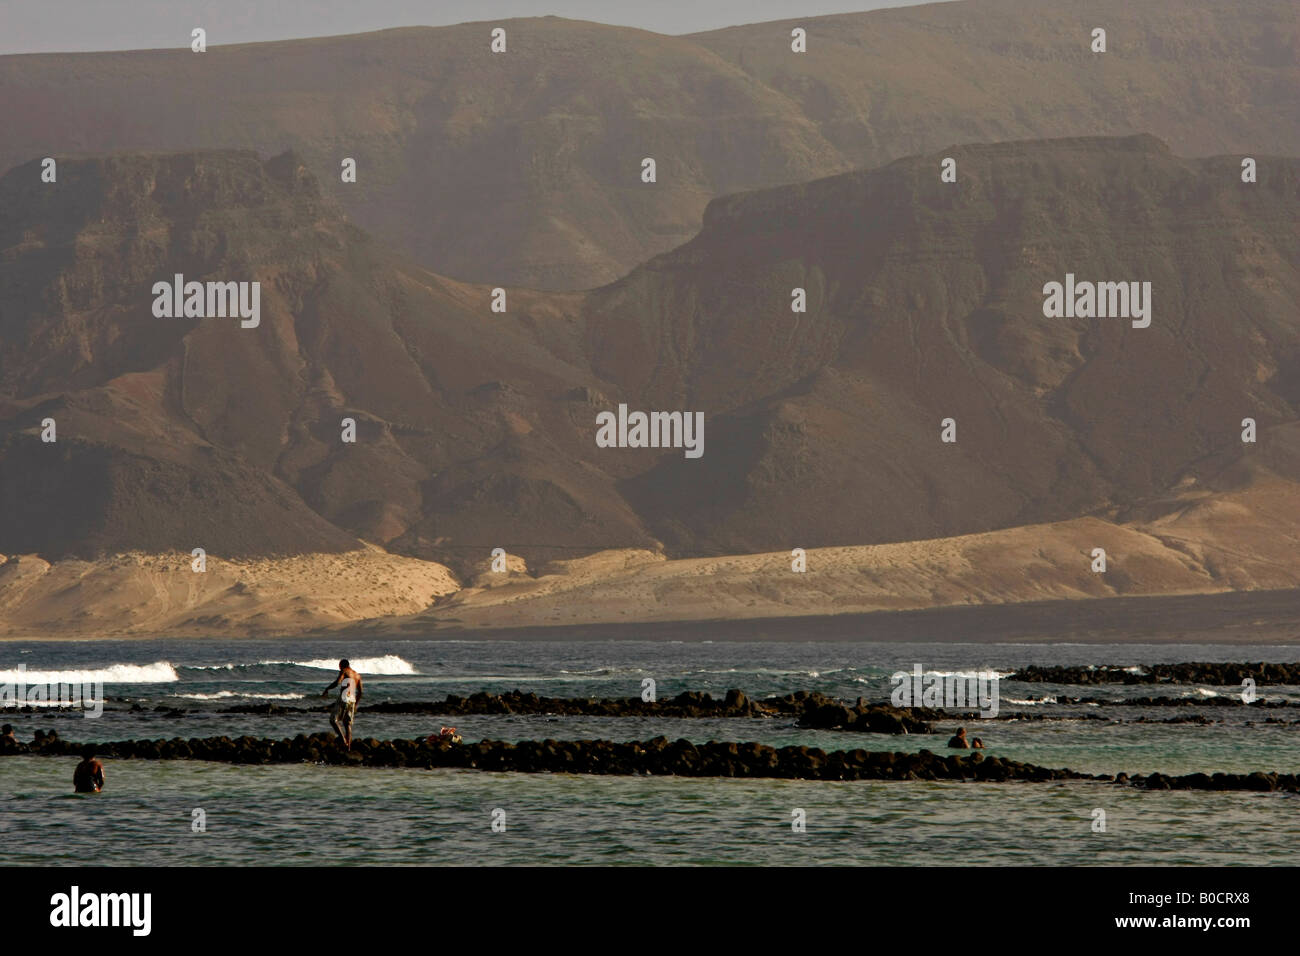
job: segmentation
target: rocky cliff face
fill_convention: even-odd
[[[531,311],[522,292],[510,315],[490,314],[488,292],[434,277],[376,245],[321,197],[316,183],[292,153],[264,162],[250,153],[207,153],[65,161],[57,184],[42,186],[35,163],[17,168],[0,182],[0,235],[4,236],[0,388],[3,394],[4,537],[8,551],[88,555],[109,549],[188,550],[195,546],[226,554],[294,553],[356,547],[355,535],[387,542],[425,521],[436,538],[442,509],[463,519],[514,505],[539,499],[556,501],[555,521],[573,522],[575,541],[600,531],[601,515],[627,513],[607,478],[579,476],[582,512],[552,483],[575,471],[569,452],[545,436],[565,418],[569,393],[589,380],[565,353],[566,320],[548,300]],[[261,315],[256,327],[244,327],[239,318],[160,318],[154,314],[154,282],[171,283],[178,273],[188,282],[259,282]],[[57,442],[41,441],[41,422],[54,418]],[[357,442],[343,443],[343,419],[355,420]],[[412,537],[411,551],[430,543]]]
[[[923,538],[1071,516],[1141,499],[1171,487],[1199,463],[1242,454],[1241,419],[1254,417],[1262,428],[1295,419],[1300,351],[1300,236],[1294,214],[1300,169],[1294,160],[1260,159],[1268,175],[1244,185],[1237,159],[1182,160],[1149,136],[962,147],[873,170],[713,202],[698,238],[587,298],[593,367],[656,407],[697,407],[711,414],[712,445],[700,463],[666,457],[654,471],[628,479],[624,490],[667,542],[689,550],[753,551],[798,539],[824,544]],[[1044,315],[1044,285],[1071,275],[1091,282],[1151,281],[1151,325],[1138,329],[1126,318],[1050,318]],[[940,161],[956,159],[958,182],[940,182]],[[956,443],[940,442],[941,420],[955,419]],[[794,288],[806,290],[807,313],[791,312]]]
[[[194,55],[182,35],[175,50],[0,57],[0,172],[40,157],[93,153],[246,148],[271,156],[291,147],[353,220],[425,267],[468,282],[579,290],[617,280],[635,266],[692,238],[708,201],[736,191],[805,181],[966,142],[1154,132],[1180,155],[1300,154],[1298,32],[1291,0],[1144,0],[1097,0],[1083,8],[1065,0],[966,0],[950,3],[746,26],[683,38],[554,18],[506,21],[508,52],[489,52],[490,22],[224,48],[214,33],[210,52]],[[808,30],[808,53],[792,54],[790,31],[796,24]],[[1089,52],[1093,27],[1107,29],[1107,53]],[[639,180],[644,157],[658,161],[656,184]],[[343,158],[357,159],[357,183],[341,183]]]
[[[132,549],[255,556],[355,549],[358,537],[468,571],[497,546],[535,562],[608,548],[652,548],[685,555],[916,540],[1100,513],[1154,520],[1189,483],[1213,489],[1300,478],[1292,436],[1300,394],[1300,245],[1296,217],[1300,161],[1259,156],[1259,182],[1242,184],[1238,157],[1186,161],[1147,136],[961,147],[811,183],[728,197],[710,204],[699,236],[608,286],[582,295],[507,289],[506,313],[491,312],[492,289],[446,280],[413,264],[348,222],[293,152],[264,161],[242,152],[136,156],[61,162],[58,184],[41,184],[35,163],[0,178],[0,519],[5,553],[89,556]],[[634,409],[704,412],[706,452],[596,447],[596,414],[624,402]],[[261,323],[245,329],[237,318],[156,318],[151,287],[180,273],[188,280],[260,282]],[[1136,329],[1127,318],[1047,318],[1042,287],[1070,274],[1082,281],[1151,281],[1151,325]],[[1241,444],[1241,419],[1257,419],[1260,443]],[[957,160],[957,183],[939,181],[943,156]],[[58,442],[41,441],[43,419],[56,419]],[[942,419],[955,419],[956,443],[940,441]],[[791,311],[793,288],[806,290],[807,311]],[[357,442],[342,442],[343,418],[355,420]]]

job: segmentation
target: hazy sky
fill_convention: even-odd
[[[399,26],[436,25],[547,14],[642,28],[662,33],[681,34],[737,24],[916,4],[924,0],[399,0],[86,0],[0,0],[0,54],[177,47],[188,48],[191,28],[204,27],[210,45],[363,32]]]

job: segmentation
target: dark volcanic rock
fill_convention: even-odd
[[[1005,679],[1011,681],[1069,684],[1092,684],[1199,683],[1219,686],[1240,685],[1245,678],[1252,678],[1259,684],[1300,684],[1300,663],[1225,663],[1186,662],[1181,663],[1142,665],[1135,670],[1127,667],[1106,665],[1095,667],[1061,666],[1029,666],[1016,671]]]
[[[1299,792],[1300,782],[1295,775],[1268,773],[1168,776],[1163,774],[1102,776],[1037,766],[981,753],[937,755],[927,749],[914,753],[869,752],[861,749],[828,752],[799,744],[777,748],[759,743],[668,741],[664,737],[623,743],[602,740],[509,742],[484,740],[466,746],[425,739],[381,741],[374,738],[355,739],[352,750],[345,750],[332,734],[276,740],[255,737],[122,741],[96,745],[101,757],[121,759],[201,759],[239,764],[310,763],[365,767],[473,768],[492,771],[788,778],[818,780],[881,780],[1022,781],[1093,780],[1156,789],[1234,790]],[[0,743],[0,755],[31,754],[77,757],[84,745],[56,739],[40,748],[20,743]]]
[[[798,714],[798,724],[803,727],[893,734],[932,733],[933,729],[928,720],[942,718],[942,713],[921,708],[904,709],[885,704],[866,704],[860,698],[856,705],[851,707],[835,699],[814,693],[797,703],[803,707]],[[791,708],[798,705],[791,698],[781,698],[779,706]]]
[[[772,716],[781,710],[751,701],[740,689],[729,690],[724,700],[715,699],[708,693],[684,692],[673,698],[651,702],[638,698],[551,698],[517,690],[498,695],[480,691],[467,697],[451,694],[442,702],[378,702],[359,709],[370,713],[447,715],[451,716],[493,714],[551,714],[563,716],[750,717]],[[240,713],[250,712],[241,708]]]
[[[931,733],[928,721],[944,716],[936,711],[899,709],[885,704],[865,704],[860,698],[854,707],[820,693],[804,691],[754,702],[740,689],[730,689],[721,701],[707,692],[687,691],[670,698],[647,703],[639,698],[551,698],[517,690],[499,695],[480,691],[468,697],[452,694],[440,702],[378,702],[359,708],[368,713],[441,715],[548,714],[563,716],[647,716],[683,718],[752,718],[786,716],[795,717],[801,726],[881,733]],[[264,704],[226,708],[223,712],[246,714],[283,714],[296,709]]]

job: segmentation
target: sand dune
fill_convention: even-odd
[[[452,574],[442,565],[394,555],[370,546],[352,552],[232,561],[210,555],[205,573],[194,573],[189,554],[149,555],[135,552],[95,561],[65,560],[52,563],[35,556],[10,556],[0,567],[0,635],[7,637],[252,636],[289,633],[368,618],[410,614],[458,587]]]
[[[955,606],[1300,588],[1300,528],[1288,510],[1298,491],[1292,482],[1262,473],[1246,490],[1224,494],[1204,493],[1192,485],[1160,517],[1123,523],[1095,517],[917,542],[807,550],[807,572],[794,573],[790,552],[675,560],[642,550],[613,551],[546,566],[536,578],[516,573],[492,589],[469,588],[441,600],[435,607],[401,624],[403,630],[507,628],[641,622],[762,618],[906,610]],[[1103,574],[1092,571],[1092,549],[1105,549],[1108,567]]]
[[[1261,467],[1252,467],[1239,487],[1215,492],[1188,478],[1178,493],[1124,519],[1100,516],[922,541],[806,550],[806,572],[796,573],[790,551],[674,560],[644,549],[610,550],[529,570],[523,560],[510,554],[505,572],[493,573],[485,556],[462,585],[444,565],[388,553],[372,545],[351,552],[253,560],[210,558],[206,574],[193,573],[188,554],[150,555],[136,552],[93,561],[14,556],[0,564],[0,637],[255,636],[331,632],[360,636],[413,635],[676,622],[717,622],[1060,602],[1061,630],[1068,630],[1071,605],[1081,601],[1300,589],[1300,525],[1294,511],[1298,484]],[[1092,571],[1094,548],[1106,551],[1105,573]]]

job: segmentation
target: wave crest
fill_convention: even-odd
[[[160,661],[149,664],[114,664],[103,667],[75,668],[56,670],[13,669],[0,671],[0,683],[13,684],[23,680],[29,685],[36,684],[79,683],[130,684],[167,683],[179,680],[175,667],[168,661]]]

